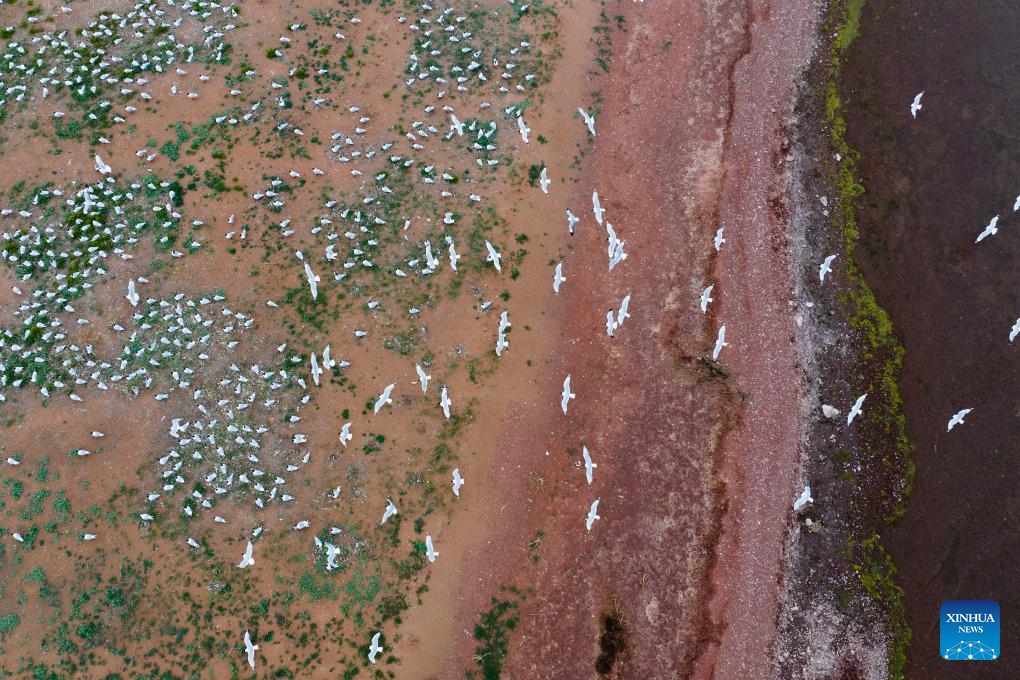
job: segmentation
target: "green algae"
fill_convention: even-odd
[[[904,678],[906,654],[912,635],[906,619],[903,590],[895,583],[896,566],[882,545],[875,525],[879,519],[889,524],[904,515],[916,469],[911,458],[914,448],[907,435],[898,380],[902,367],[904,349],[896,336],[889,315],[878,303],[853,255],[860,234],[856,218],[857,200],[866,190],[856,178],[856,162],[860,155],[846,141],[846,124],[841,93],[841,72],[846,51],[859,33],[861,16],[866,0],[844,0],[833,5],[829,15],[829,35],[833,35],[823,95],[831,143],[839,163],[833,180],[838,194],[832,214],[834,223],[842,235],[850,290],[845,299],[851,311],[849,322],[861,339],[857,349],[867,377],[854,387],[871,395],[872,407],[867,415],[873,433],[862,447],[862,456],[876,458],[863,463],[877,463],[881,471],[880,517],[865,517],[860,535],[850,537],[853,568],[866,594],[882,606],[888,617],[886,624],[891,640],[888,656],[889,678]]]

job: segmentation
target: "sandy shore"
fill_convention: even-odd
[[[491,463],[487,491],[498,497],[472,519],[486,526],[486,540],[468,546],[461,562],[455,621],[444,619],[450,641],[429,658],[447,661],[449,672],[410,673],[409,677],[457,677],[474,650],[471,628],[501,584],[529,585],[504,677],[590,677],[603,670],[606,677],[769,678],[791,497],[795,497],[805,416],[803,372],[795,324],[796,268],[787,234],[790,224],[785,143],[797,78],[810,56],[820,7],[806,0],[777,10],[764,3],[722,3],[710,9],[693,2],[606,5],[607,16],[625,15],[626,32],[615,32],[610,76],[588,81],[602,93],[598,136],[564,207],[585,206],[596,188],[615,228],[633,254],[623,268],[605,275],[604,232],[587,213],[572,240],[562,231],[563,244],[575,248],[572,287],[552,342],[543,377],[504,415],[498,462]],[[632,292],[632,319],[610,340],[604,330],[604,311]],[[581,444],[589,446],[599,467],[590,490],[575,465]],[[570,372],[578,397],[567,418],[556,410],[562,377]],[[559,15],[563,34],[578,32],[590,16],[570,8]],[[583,522],[588,502],[599,496],[602,519],[588,535]],[[716,364],[709,360],[718,325],[726,323],[728,343]],[[712,282],[716,301],[703,316],[696,298]],[[555,126],[573,104],[558,102],[542,119]],[[716,256],[712,236],[723,225],[727,242]],[[528,559],[538,531],[544,535],[537,564]]]

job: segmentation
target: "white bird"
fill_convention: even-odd
[[[431,376],[425,372],[423,368],[419,364],[415,364],[415,368],[421,385],[423,394],[427,392],[427,388],[428,382]]]
[[[455,115],[451,113],[450,116],[452,124],[451,129],[456,132],[457,136],[463,136],[463,125],[461,121]]]
[[[916,119],[918,111],[922,108],[921,100],[923,95],[924,95],[924,91],[922,91],[915,96],[911,104],[910,109],[912,117]]]
[[[454,495],[459,498],[460,490],[464,483],[465,479],[461,475],[458,468],[454,468],[452,475],[453,475],[452,487]]]
[[[957,424],[964,424],[964,418],[974,409],[970,408],[966,408],[959,411],[951,417],[948,423],[947,432],[953,429]]]
[[[724,228],[720,227],[717,231],[715,235],[713,243],[715,248],[716,252],[719,252],[722,244],[726,242],[723,236]]]
[[[310,526],[310,522],[307,520],[302,520],[294,525],[293,530],[304,530]]]
[[[530,128],[528,128],[523,120],[523,117],[517,116],[517,123],[519,132],[525,144],[529,144],[529,138],[528,133],[530,132]]]
[[[126,298],[132,306],[137,306],[140,298],[136,291],[134,279],[130,279],[128,285],[128,290]]]
[[[16,466],[20,465],[20,460],[19,462],[16,458],[10,457],[9,456],[6,460],[7,464],[14,466]]]
[[[353,436],[350,431],[352,425],[351,421],[344,424],[338,439],[345,449],[348,443],[352,440]]]
[[[627,294],[622,300],[620,306],[617,316],[617,320],[616,324],[618,327],[622,326],[625,319],[630,318],[629,309],[631,294]]]
[[[499,253],[487,239],[485,243],[488,253],[486,260],[493,263],[498,273],[501,272],[501,267],[500,262],[501,256]]]
[[[371,639],[371,644],[367,656],[370,662],[374,665],[376,664],[376,657],[384,648],[378,643],[382,632],[376,632]]]
[[[108,175],[112,173],[112,167],[103,161],[103,160],[97,153],[95,156],[95,169],[99,172],[104,175]]]
[[[805,505],[814,501],[811,495],[811,487],[806,485],[801,494],[794,502],[793,507],[794,512],[798,511]]]
[[[320,377],[322,372],[317,361],[316,353],[312,352],[310,356],[310,370],[313,381],[317,387],[320,383]]]
[[[548,194],[548,188],[551,182],[548,176],[548,171],[546,166],[543,166],[541,171],[540,178],[540,188],[544,194]]]
[[[1013,212],[1015,212],[1020,211],[1020,195],[1018,195],[1015,200],[1013,206]]]
[[[1009,336],[1009,342],[1012,343],[1019,334],[1020,336],[1020,317],[1014,323],[1011,329]]]
[[[556,264],[554,275],[553,286],[554,293],[558,294],[560,286],[566,279],[562,273],[562,260]]]
[[[253,644],[248,630],[246,630],[244,634],[244,641],[245,649],[249,666],[253,669],[255,669],[255,651],[260,649],[259,645]]]
[[[310,288],[311,295],[313,299],[317,299],[317,284],[320,280],[319,276],[315,275],[307,260],[304,264],[304,269]]]
[[[245,568],[255,563],[253,556],[253,545],[250,540],[249,540],[241,561],[238,565],[238,568]]]
[[[700,297],[700,308],[703,313],[707,313],[708,304],[715,300],[711,296],[712,291],[714,290],[714,284],[708,286],[702,293]]]
[[[95,540],[97,536],[94,534],[89,533],[85,533],[81,538],[85,541],[90,541]]]
[[[568,374],[564,380],[561,403],[561,407],[564,414],[567,414],[568,408],[568,403],[570,399],[576,398],[575,394],[571,392],[571,376]]]
[[[838,255],[834,254],[826,257],[819,269],[820,282],[824,283],[825,276],[832,271],[832,263],[837,256]]]
[[[426,556],[429,562],[434,563],[436,558],[439,553],[434,550],[433,542],[430,533],[426,533]]]
[[[591,505],[586,520],[586,528],[589,533],[595,520],[602,519],[597,513],[597,511],[600,499],[595,499]]]
[[[975,242],[975,244],[980,242],[990,236],[997,234],[997,226],[998,216],[995,216],[978,236]]]
[[[389,518],[398,514],[398,510],[394,503],[389,499],[387,499],[387,505],[381,520],[380,525],[384,524]]]
[[[868,395],[867,392],[859,397],[853,405],[847,417],[847,425],[850,425],[851,423],[858,415],[862,413],[862,406],[865,399]]]
[[[374,413],[378,414],[382,407],[392,403],[391,393],[396,384],[390,384],[385,387],[383,392],[377,400],[374,406]]]
[[[594,116],[578,106],[578,111],[582,117],[585,124],[589,132],[593,136],[597,135],[596,134],[594,122]]]
[[[444,385],[441,390],[441,398],[440,405],[444,413],[444,415],[448,420],[450,417],[450,408],[452,403],[448,395],[448,391],[446,386]]]
[[[617,326],[615,319],[614,311],[611,309],[607,311],[606,324],[606,328],[607,334],[610,338],[614,337],[614,333]]]
[[[455,246],[452,238],[448,238],[448,250],[449,260],[450,266],[452,271],[457,272],[457,262],[461,256],[456,253]]]
[[[603,217],[604,211],[601,206],[598,195],[597,191],[594,191],[592,197],[593,210],[597,223],[601,225],[603,221]]]
[[[717,360],[722,348],[729,345],[729,343],[725,342],[725,331],[726,327],[724,323],[720,328],[718,332],[717,338],[712,357],[713,361]]]
[[[568,230],[571,236],[574,234],[574,228],[576,224],[580,219],[569,209],[567,209],[568,226]]]
[[[584,463],[585,473],[587,484],[590,486],[593,480],[593,470],[599,466],[597,464],[593,463],[588,449],[585,445],[582,451],[582,455]]]

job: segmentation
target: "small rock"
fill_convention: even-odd
[[[830,419],[840,415],[840,411],[830,405],[824,404],[821,406],[824,417]]]

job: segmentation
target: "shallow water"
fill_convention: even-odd
[[[1020,553],[1017,434],[1020,430],[1020,341],[1009,345],[1009,329],[1020,314],[1020,214],[1012,211],[1020,186],[1020,55],[1015,48],[1020,21],[1020,4],[1013,2],[945,2],[870,0],[863,12],[860,36],[850,50],[844,76],[849,142],[860,151],[859,170],[867,187],[859,212],[862,235],[857,254],[881,305],[887,309],[906,350],[901,386],[909,436],[916,445],[917,476],[906,516],[884,533],[883,540],[897,564],[913,638],[908,654],[907,677],[1000,678],[1019,674],[1020,627],[1015,616],[1020,600],[1014,561]],[[939,659],[938,610],[947,599],[994,599],[1003,608],[1001,660],[967,665]],[[949,416],[963,408],[974,408],[964,424],[947,433]],[[997,213],[999,233],[975,245],[976,237]],[[923,107],[915,121],[908,110],[915,93],[924,90]]]

